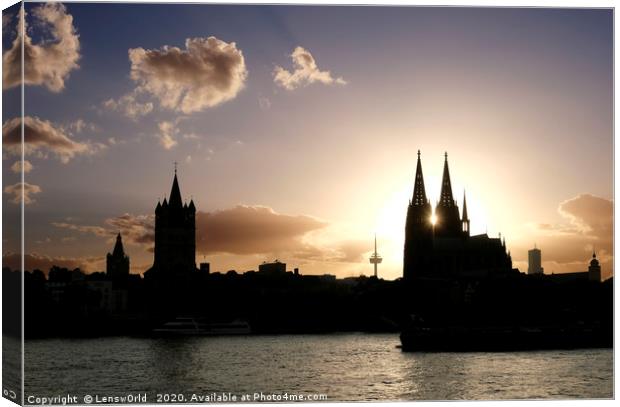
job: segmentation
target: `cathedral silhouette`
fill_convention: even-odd
[[[418,156],[413,195],[408,206],[405,230],[405,238],[403,272],[403,278],[407,281],[419,278],[478,278],[506,274],[512,272],[512,262],[510,254],[506,249],[505,241],[498,238],[490,238],[486,234],[470,236],[470,221],[468,217],[465,195],[463,197],[463,211],[461,216],[456,202],[453,198],[448,162],[446,152],[444,165],[440,197],[435,209],[435,223],[431,219],[433,214],[430,202],[426,195],[420,155],[418,150]]]
[[[183,204],[175,167],[174,177],[169,201],[164,198],[163,203],[158,202],[155,211],[155,241],[153,266],[144,273],[146,279],[168,279],[186,277],[197,270],[195,261],[196,247],[196,229],[195,222],[196,208],[192,199],[189,204]]]

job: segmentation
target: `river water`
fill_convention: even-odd
[[[454,400],[604,398],[613,398],[613,351],[609,349],[491,353],[404,353],[398,348],[399,340],[396,334],[360,334],[269,336],[199,337],[172,339],[151,339],[120,337],[72,340],[64,339],[27,340],[25,344],[25,401],[35,402],[35,396],[76,395],[81,403],[85,395],[96,397],[119,397],[131,394],[146,395],[146,402],[167,401],[198,401],[218,398],[223,392],[241,402],[243,395],[254,397],[272,397],[276,400],[299,396],[319,398],[326,397],[328,401]]]

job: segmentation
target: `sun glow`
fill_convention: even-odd
[[[430,221],[432,225],[436,225],[437,223],[437,217],[434,213],[432,216],[431,214]]]

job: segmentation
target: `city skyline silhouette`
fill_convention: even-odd
[[[417,149],[424,151],[427,194],[434,208],[440,195],[444,151],[451,151],[453,196],[460,201],[465,189],[472,235],[505,236],[515,267],[527,268],[527,252],[536,241],[543,250],[543,269],[554,273],[582,271],[595,245],[606,278],[612,274],[612,143],[610,14],[605,10],[484,9],[478,15],[466,9],[330,7],[327,20],[321,7],[161,5],[126,7],[116,13],[104,5],[71,3],[44,6],[26,3],[33,47],[44,49],[38,26],[53,26],[52,14],[70,17],[61,38],[73,45],[58,63],[62,70],[26,81],[25,96],[30,102],[24,119],[27,148],[24,163],[19,161],[19,113],[5,103],[3,134],[5,148],[3,201],[8,221],[3,255],[6,264],[15,265],[19,257],[16,218],[23,200],[28,233],[27,268],[49,269],[52,264],[94,272],[105,269],[105,254],[119,230],[131,259],[131,273],[142,274],[152,266],[153,202],[164,199],[173,162],[178,161],[188,200],[198,201],[196,258],[208,257],[214,270],[250,270],[264,260],[282,258],[311,274],[333,274],[341,277],[371,274],[372,235],[381,240],[381,276],[393,280],[401,275],[407,200],[411,198]],[[175,55],[186,62],[185,82],[161,77],[157,69]],[[223,57],[221,88],[199,80],[218,59]],[[12,13],[3,45],[7,52],[15,49],[17,14]],[[19,85],[9,76],[3,93],[7,101],[19,95]],[[118,41],[104,41],[100,33],[109,33],[108,19],[117,21]],[[370,36],[368,21],[391,22]],[[389,65],[372,53],[380,43]],[[165,34],[156,28],[166,21],[176,21]],[[195,24],[187,15],[200,15],[206,24]],[[199,63],[193,56],[201,50],[209,57]],[[531,28],[526,34],[517,29],[514,21]],[[137,34],[130,23],[140,20],[142,29]],[[325,26],[321,35],[312,28],[319,22]],[[24,171],[24,193],[21,197],[20,171]],[[481,47],[479,38],[497,39]],[[362,47],[358,38],[371,38]]]
[[[615,8],[603,8],[255,4],[78,2],[19,2],[3,10],[2,171],[3,398],[21,404],[69,404],[358,401],[525,400],[614,397],[614,27]]]

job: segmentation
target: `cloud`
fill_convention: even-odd
[[[93,123],[88,122],[80,118],[72,122],[67,126],[69,130],[74,131],[77,133],[80,133],[85,130],[88,130],[92,132],[97,131],[97,126]]]
[[[36,253],[24,254],[24,265],[26,270],[31,271],[38,269],[47,274],[52,266],[64,267],[71,270],[78,268],[86,272],[92,272],[98,269],[101,270],[104,266],[104,257],[54,257]],[[14,270],[21,270],[21,255],[18,253],[8,253],[2,256],[3,267],[8,267]]]
[[[121,97],[117,100],[111,98],[103,102],[103,106],[109,110],[122,112],[127,117],[133,120],[135,120],[152,112],[154,106],[152,102],[148,102],[142,103],[137,101],[138,90],[134,90],[134,91]]]
[[[29,155],[34,154],[41,158],[45,158],[48,152],[55,154],[63,163],[67,163],[70,159],[77,155],[93,155],[105,148],[102,143],[79,142],[72,140],[68,134],[60,127],[55,125],[49,121],[41,119],[37,117],[26,116],[24,119],[24,130],[25,154]],[[15,155],[21,155],[21,118],[14,118],[6,121],[3,125],[2,129],[4,146],[7,151]]]
[[[613,232],[613,201],[588,194],[582,194],[578,196],[565,201],[560,204],[558,209],[559,213],[569,219],[572,225],[582,233],[600,240],[609,240]]]
[[[561,202],[558,207],[558,212],[567,222],[558,224],[542,223],[533,224],[532,234],[538,246],[542,251],[543,263],[546,273],[556,272],[581,271],[587,270],[589,260],[593,250],[596,250],[597,256],[601,263],[603,273],[605,277],[612,275],[613,261],[613,201],[589,194],[581,194],[577,196]],[[532,247],[521,247],[520,250],[524,253]]]
[[[160,132],[159,135],[160,145],[164,146],[164,149],[168,150],[172,148],[177,145],[177,141],[174,137],[178,132],[178,130],[173,122],[167,121],[163,121],[158,123],[158,127]]]
[[[225,255],[278,257],[316,262],[341,262],[356,263],[364,261],[364,255],[371,250],[367,241],[344,241],[327,246],[319,246],[309,241],[309,233],[327,227],[327,222],[305,215],[290,215],[278,213],[269,207],[240,205],[232,208],[211,212],[196,212],[196,245],[197,255]],[[142,247],[147,251],[152,251],[154,243],[154,215],[139,215],[125,214],[120,216],[106,219],[103,226],[93,226],[77,225],[67,222],[52,224],[57,227],[109,238],[120,232],[125,243]]]
[[[25,160],[22,163],[21,159],[20,161],[16,161],[11,167],[11,170],[16,173],[21,173],[22,171],[25,173],[29,173],[33,168],[33,166],[29,161]]]
[[[371,247],[369,247],[369,243],[366,241],[354,240],[341,242],[338,249],[339,255],[338,260],[344,262],[356,263],[361,262],[367,262],[363,255],[367,253],[371,252]]]
[[[188,114],[216,106],[234,98],[244,86],[247,75],[247,71],[243,54],[234,42],[227,43],[212,36],[207,38],[187,38],[184,50],[177,47],[165,46],[159,49],[149,50],[140,47],[128,50],[131,67],[131,78],[138,83],[138,90],[148,92],[158,99],[162,107]]]
[[[52,225],[59,228],[67,229],[84,233],[90,233],[102,237],[108,237],[112,236],[113,232],[102,227],[98,226],[77,225],[67,222],[52,222]]]
[[[202,212],[197,213],[196,227],[198,232],[197,239],[197,251],[204,254],[213,253],[250,254],[281,252],[291,252],[305,246],[301,239],[306,233],[325,227],[327,223],[306,215],[287,215],[278,213],[269,207],[259,206],[246,206],[240,205],[233,208],[208,213]]]
[[[129,243],[137,245],[146,245],[151,246],[154,242],[154,215],[134,215],[126,213],[126,214],[116,217],[107,219],[105,222],[112,231],[118,231],[123,235],[123,240]]]
[[[327,223],[305,215],[289,215],[277,213],[270,208],[262,206],[244,206],[240,205],[233,208],[211,212],[196,212],[196,236],[197,252],[205,254],[224,253],[246,255],[279,252],[291,252],[309,250],[309,245],[301,240],[307,232],[325,227]],[[154,242],[154,215],[139,215],[125,214],[121,216],[105,219],[105,226],[96,226],[78,225],[68,222],[54,222],[53,226],[103,237],[109,237],[120,231],[125,242],[151,248]]]
[[[24,57],[24,81],[26,85],[43,85],[53,92],[59,92],[64,89],[66,80],[72,70],[79,68],[77,63],[80,57],[80,46],[79,37],[73,25],[73,17],[67,13],[65,6],[59,3],[51,2],[32,9],[32,27],[38,29],[45,34],[49,33],[49,38],[43,38],[36,45],[28,34],[29,28],[24,15],[20,12],[16,36],[11,48],[3,54],[3,89],[7,89],[21,85],[21,50],[23,41]],[[22,33],[26,33],[24,38]]]
[[[289,71],[277,65],[273,73],[274,77],[274,82],[278,85],[288,90],[293,90],[299,87],[306,86],[313,83],[318,82],[328,85],[336,84],[343,85],[347,83],[342,77],[334,78],[329,71],[321,71],[318,67],[314,58],[309,51],[298,45],[291,55],[295,70]]]
[[[271,100],[266,97],[259,97],[258,100],[259,108],[260,106],[261,110],[269,110],[271,107]]]
[[[81,225],[73,223],[69,221],[61,222],[52,222],[52,225],[58,228],[75,231],[81,233],[86,233],[105,238],[112,239],[116,234],[120,232],[125,243],[141,246],[152,246],[154,242],[154,215],[142,215],[122,214],[124,215],[106,219],[104,222],[105,226],[87,225]]]
[[[2,14],[2,26],[3,30],[10,26],[14,15],[11,13],[6,12],[6,10],[4,10]]]
[[[4,189],[4,193],[9,195],[13,195],[11,202],[15,204],[20,204],[22,201],[22,194],[23,198],[24,205],[28,205],[37,201],[31,196],[42,192],[42,189],[37,185],[26,183],[20,183],[22,182],[6,186]]]

